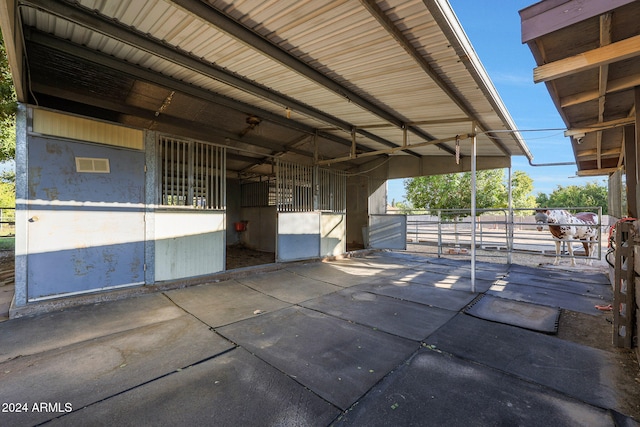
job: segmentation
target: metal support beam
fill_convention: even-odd
[[[184,51],[166,44],[147,35],[91,11],[83,7],[65,3],[47,0],[24,0],[23,4],[42,10],[126,44],[142,51],[147,52],[178,65],[196,71],[204,76],[211,78],[237,88],[288,109],[293,110],[344,131],[350,132],[353,125],[314,108],[233,73],[227,71],[216,65],[195,57]],[[397,144],[361,130],[360,134],[381,144],[396,148]],[[199,4],[207,10],[214,10],[200,2],[192,2],[187,0],[183,2],[200,9]],[[245,32],[252,32],[229,18],[225,20],[230,21],[243,28]],[[400,128],[403,122],[396,120],[395,124]],[[408,153],[415,156],[420,157],[417,153]],[[388,120],[388,114],[383,119]],[[231,34],[235,37],[240,35]]]
[[[476,123],[474,122],[472,127],[471,142],[471,152],[472,150],[471,159],[471,210],[471,293],[476,291],[476,225],[477,220],[476,213],[476,194],[477,190],[476,181],[477,164],[476,162],[477,156]]]
[[[328,165],[342,162],[352,160],[355,158],[367,157],[376,155],[391,154],[401,151],[406,151],[411,148],[416,148],[431,145],[435,145],[446,142],[453,141],[457,139],[461,140],[469,138],[469,135],[457,135],[457,136],[441,139],[419,143],[409,145],[405,147],[401,146],[382,150],[371,151],[371,152],[357,154],[352,151],[349,156],[342,157],[324,160],[318,162],[317,165]]]
[[[384,109],[373,103],[330,78],[323,73],[310,66],[301,60],[293,56],[276,44],[258,34],[217,9],[199,0],[171,0],[187,12],[209,23],[217,29],[224,32],[252,49],[261,53],[314,82],[344,98],[346,102],[355,104],[399,128],[404,125],[401,119]],[[357,131],[362,135],[384,145],[392,147],[397,145],[365,131]],[[426,140],[434,138],[420,131],[415,134]],[[338,127],[347,131],[353,125],[344,126]],[[293,109],[299,109],[293,104],[287,104]],[[420,157],[417,153],[408,153]]]

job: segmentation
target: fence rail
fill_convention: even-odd
[[[0,207],[0,224],[9,224],[14,225],[15,223],[15,207]]]
[[[507,257],[510,264],[512,253],[527,253],[544,255],[555,254],[556,249],[555,240],[546,225],[540,232],[534,218],[535,211],[531,209],[515,209],[511,211],[504,209],[487,209],[477,210],[475,247],[486,252],[486,256]],[[407,212],[407,241],[412,244],[436,246],[438,250],[438,256],[445,254],[467,254],[472,245],[472,240],[470,210],[443,210]],[[602,259],[602,234],[608,232],[609,218],[603,218],[601,207],[553,208],[564,209],[571,213],[584,212],[593,212],[598,214],[599,222],[596,226],[598,237],[593,253],[587,259]],[[567,245],[581,244],[582,240],[572,239],[563,242],[560,257],[570,257],[566,253]],[[587,255],[577,249],[574,254],[582,258]],[[560,226],[571,224],[555,224]]]

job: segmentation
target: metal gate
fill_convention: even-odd
[[[277,161],[276,166],[276,185],[277,229],[276,256],[278,261],[286,261],[315,258],[346,252],[346,174],[340,172],[309,165],[303,165]]]

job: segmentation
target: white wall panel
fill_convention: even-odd
[[[333,256],[342,254],[346,252],[346,215],[342,214],[322,213],[320,218],[321,246],[321,256]]]
[[[278,261],[287,261],[316,258],[320,257],[320,212],[280,212],[278,215],[278,229],[277,252],[276,256]]]
[[[190,211],[155,211],[155,281],[162,281],[208,274],[223,271],[225,267],[225,212]]]

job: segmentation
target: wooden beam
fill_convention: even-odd
[[[640,168],[639,161],[640,149],[638,145],[640,141],[640,109],[637,108],[640,103],[640,86],[636,86],[634,91],[635,93],[635,100],[634,105],[635,113],[633,116],[635,120],[635,127],[628,126],[625,130],[631,128],[629,131],[630,137],[634,146],[636,155],[633,159],[633,163],[635,163],[635,199],[633,205],[635,210],[631,216],[634,218],[638,218],[638,212],[640,212],[640,207],[637,202],[640,202],[640,185],[638,185],[640,181],[639,176]],[[628,202],[628,206],[631,206],[633,200],[629,199]],[[629,178],[627,175],[627,189],[629,186]],[[630,158],[626,158],[629,159],[627,163],[632,163]],[[631,207],[627,208],[631,211]]]
[[[621,119],[613,120],[607,122],[597,123],[592,125],[586,126],[579,128],[572,128],[564,132],[564,136],[566,137],[600,131],[612,128],[634,124],[635,120],[633,116]]]
[[[609,64],[599,66],[599,87],[598,110],[598,122],[602,123],[604,119],[605,101],[607,88],[609,69]],[[608,46],[611,42],[611,12],[609,12],[600,16],[600,46]],[[602,169],[602,131],[598,131],[596,134],[596,155],[597,169]]]
[[[581,159],[595,159],[598,154],[597,149],[589,149],[585,150],[581,150],[576,153],[576,157]],[[620,154],[620,149],[616,148],[612,148],[607,150],[601,150],[599,154],[603,157],[618,157]]]
[[[608,175],[609,175],[621,169],[618,167],[610,167],[612,168],[592,169],[585,170],[579,171],[575,174],[580,177],[588,177]]]
[[[634,126],[625,126],[624,131],[625,170],[627,193],[627,198],[628,216],[636,218],[638,213],[637,204],[637,163],[635,140],[635,130]]]
[[[590,69],[631,58],[640,55],[640,35],[632,37],[567,58],[563,59],[534,68],[534,82],[536,83],[549,81]]]
[[[612,93],[634,88],[636,86],[640,85],[640,75],[637,74],[614,80],[608,82],[606,90],[606,94]],[[561,108],[564,108],[586,102],[598,99],[600,95],[599,90],[591,90],[564,97],[560,101]]]

